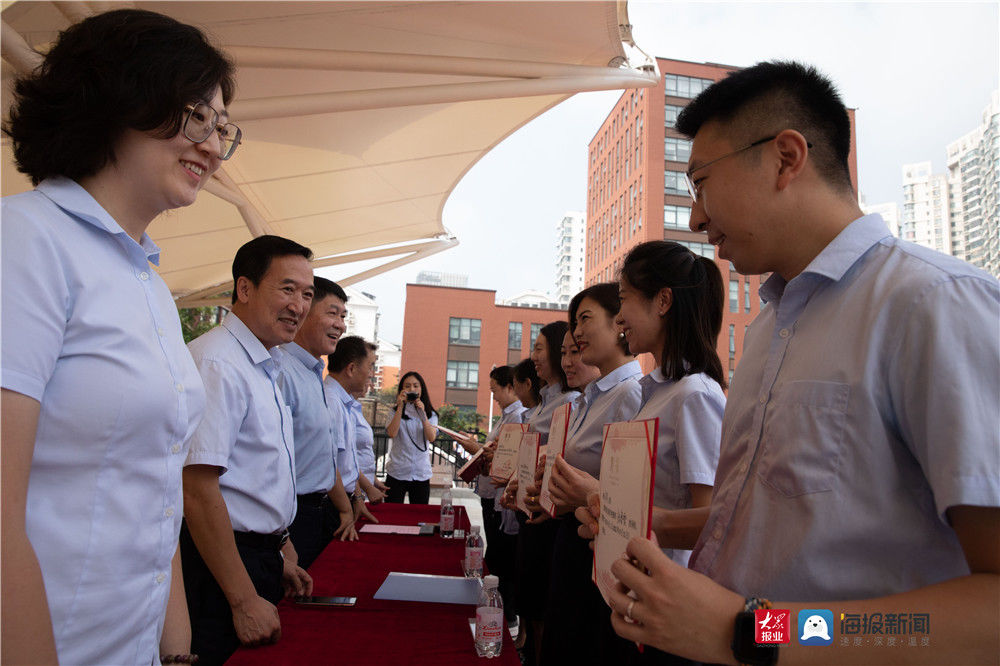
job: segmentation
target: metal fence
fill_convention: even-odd
[[[457,444],[448,435],[440,435],[430,446],[431,459],[432,467],[447,466],[451,467],[453,479],[461,485],[467,485],[456,477],[457,470],[463,466],[469,457],[461,446]],[[376,474],[381,478],[385,477],[385,466],[391,440],[383,426],[373,427],[374,439],[374,450],[376,461]]]

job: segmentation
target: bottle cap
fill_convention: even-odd
[[[483,584],[484,588],[493,588],[498,586],[499,580],[496,575],[488,575],[483,578]]]

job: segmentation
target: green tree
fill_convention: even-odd
[[[178,311],[185,343],[188,343],[214,327],[221,319],[221,308],[211,307],[199,307],[197,308],[179,308]]]
[[[476,430],[485,417],[472,409],[446,404],[441,406],[437,409],[439,424],[450,429],[458,431],[471,432]]]

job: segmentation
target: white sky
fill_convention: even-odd
[[[902,202],[901,165],[931,159],[935,172],[943,172],[947,145],[976,127],[993,91],[1000,86],[1000,6],[997,2],[743,3],[672,2],[631,0],[629,10],[635,41],[646,53],[657,57],[745,66],[767,59],[796,59],[816,66],[836,83],[847,106],[856,108],[860,191],[868,203]],[[376,296],[381,311],[380,336],[398,343],[402,340],[405,287],[422,270],[468,273],[470,287],[496,289],[501,299],[529,289],[553,291],[557,223],[568,210],[585,211],[587,144],[622,93],[612,91],[577,95],[521,128],[472,168],[453,193],[445,207],[443,224],[459,238],[460,246],[353,286]],[[337,273],[322,271],[334,280]]]

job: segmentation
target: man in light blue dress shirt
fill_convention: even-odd
[[[343,471],[344,487],[353,499],[355,517],[363,516],[374,522],[378,522],[365,506],[366,499],[376,502],[383,500],[384,494],[374,483],[374,464],[369,472],[363,468],[362,446],[371,452],[371,442],[358,442],[357,424],[359,419],[363,421],[362,406],[355,396],[363,395],[370,381],[374,366],[376,346],[357,336],[347,336],[338,343],[337,350],[328,356],[328,375],[324,383],[328,402],[335,426],[340,428],[345,445],[338,453],[338,461]]]
[[[825,663],[995,663],[1000,642],[997,600],[1000,596],[1000,388],[1000,289],[995,278],[958,260],[894,238],[878,215],[862,216],[852,187],[848,162],[851,129],[847,111],[829,80],[810,67],[779,61],[739,71],[701,93],[678,118],[677,129],[693,139],[688,175],[694,204],[690,221],[742,274],[772,273],[760,291],[767,304],[750,329],[725,409],[720,459],[710,511],[691,559],[692,571],[674,565],[650,542],[633,540],[628,548],[639,568],[622,560],[612,569],[637,597],[612,596],[614,628],[621,636],[701,661],[772,663],[821,659]],[[800,612],[833,611],[832,646],[801,645],[798,635],[781,648],[755,645],[753,609],[789,609],[792,633]],[[900,621],[902,629],[888,632],[908,647],[887,647],[872,634],[851,641],[839,620],[851,616]]]
[[[295,458],[291,415],[278,383],[280,344],[291,342],[308,313],[314,289],[308,248],[277,236],[261,236],[240,247],[233,262],[233,305],[224,322],[188,345],[205,385],[206,405],[203,419],[193,435],[183,474],[185,525],[180,537],[185,588],[192,625],[192,649],[204,664],[223,663],[241,643],[251,647],[276,641],[281,632],[276,605],[285,592],[311,594],[312,580],[300,567],[287,531],[295,515]]]
[[[297,513],[289,531],[298,553],[300,566],[308,567],[334,537],[356,540],[352,507],[343,480],[343,471],[338,462],[338,447],[342,449],[346,443],[338,425],[331,418],[323,385],[323,356],[332,352],[346,329],[347,295],[339,285],[323,277],[314,277],[314,295],[308,314],[294,341],[283,346],[280,381],[282,391],[292,415],[295,450],[295,463]]]

